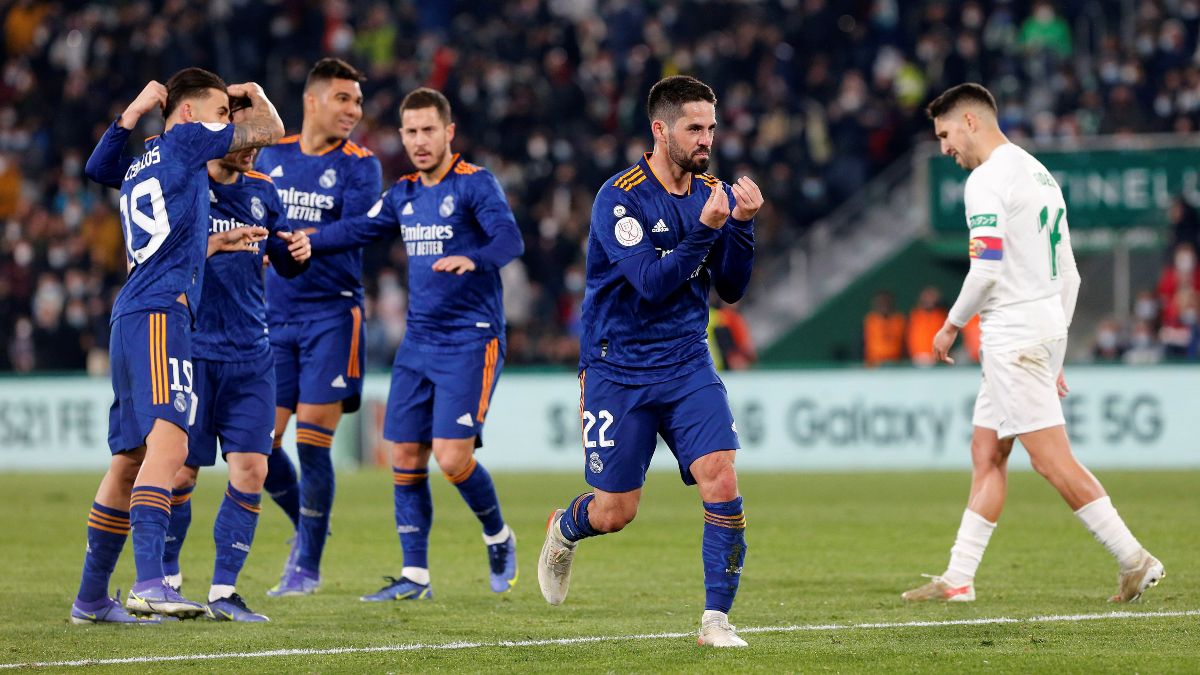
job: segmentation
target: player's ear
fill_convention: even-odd
[[[657,141],[666,142],[667,132],[667,124],[662,120],[656,119],[652,121],[651,128],[653,138]]]
[[[455,137],[456,127],[455,123],[451,122],[446,127],[446,139],[447,143],[451,143]]]

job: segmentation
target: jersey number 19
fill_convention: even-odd
[[[161,246],[171,230],[160,182],[156,177],[150,177],[136,184],[127,196],[123,193],[120,198],[120,209],[125,232],[127,250],[135,265],[142,263],[156,252]],[[134,249],[133,223],[150,235],[149,241],[140,248]],[[148,216],[138,208],[139,200],[149,196],[152,216]]]
[[[1048,231],[1049,242],[1050,260],[1051,280],[1057,279],[1058,275],[1057,262],[1057,247],[1061,241],[1060,222],[1065,212],[1063,208],[1058,208],[1054,217],[1053,224],[1049,226],[1050,215],[1048,207],[1043,207],[1040,212],[1039,217],[1040,222],[1039,227],[1039,232]]]

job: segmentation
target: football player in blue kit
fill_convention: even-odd
[[[395,357],[383,436],[393,443],[394,515],[403,554],[403,570],[376,593],[361,597],[364,602],[431,598],[431,586],[427,555],[433,507],[427,472],[431,456],[481,522],[487,548],[491,591],[507,592],[517,579],[515,535],[504,521],[491,476],[475,459],[491,397],[504,363],[505,333],[500,268],[524,252],[523,241],[508,202],[496,178],[484,168],[469,163],[450,151],[455,129],[448,100],[438,91],[422,87],[406,96],[400,107],[402,143],[417,172],[402,177],[366,215],[325,227],[311,236],[315,255],[357,247],[371,241],[402,235],[408,254],[409,301],[406,336]]]
[[[120,207],[130,271],[112,310],[110,354],[115,401],[110,412],[109,443],[113,456],[88,518],[88,544],[79,591],[71,611],[72,623],[129,622],[138,621],[107,595],[108,583],[126,538],[132,532],[137,579],[124,605],[131,612],[189,617],[205,612],[204,606],[187,600],[165,582],[163,567],[164,538],[172,510],[170,487],[188,452],[187,430],[196,407],[190,326],[201,305],[209,213],[207,162],[239,150],[271,144],[283,135],[283,123],[259,86],[251,83],[227,86],[218,76],[198,68],[187,68],[173,75],[165,87],[151,82],[112,126],[131,129],[139,116],[162,105],[166,125],[163,135],[147,140],[145,154],[132,160],[121,178]],[[251,104],[244,120],[235,125],[229,123],[229,96],[247,96]]]
[[[759,189],[747,176],[728,186],[706,172],[716,129],[715,95],[707,85],[689,76],[672,76],[658,82],[650,91],[647,107],[654,142],[654,151],[606,182],[594,200],[588,245],[580,363],[580,406],[586,479],[592,489],[551,514],[537,572],[543,596],[553,606],[565,601],[576,544],[584,538],[619,531],[634,519],[658,433],[676,457],[683,482],[698,485],[704,516],[702,555],[706,601],[699,634],[699,644],[726,647],[746,646],[728,623],[746,551],[745,520],[734,467],[734,452],[740,445],[724,386],[716,373],[706,340],[710,286],[728,303],[742,298],[751,274],[754,248],[754,217],[764,201]]]
[[[275,190],[268,176],[251,170],[258,148],[246,148],[209,162],[210,231],[202,294],[205,301],[198,308],[192,342],[196,413],[189,431],[189,454],[173,483],[171,520],[167,532],[164,566],[167,583],[178,590],[182,582],[178,559],[191,519],[191,497],[200,467],[215,465],[218,438],[230,473],[229,483],[215,522],[216,563],[206,611],[210,619],[256,622],[268,619],[248,609],[235,590],[236,579],[247,557],[256,526],[274,431],[274,370],[267,333],[260,241],[267,236],[266,253],[279,274],[294,276],[305,270],[311,250],[304,232],[291,233]],[[133,158],[120,155],[131,132],[120,126],[107,131],[88,163],[89,178],[116,188]],[[245,116],[244,100],[231,101],[235,123]]]
[[[276,374],[276,449],[270,456],[266,490],[291,518],[297,531],[280,582],[267,593],[274,596],[306,595],[316,591],[320,581],[320,563],[328,532],[335,487],[331,450],[335,430],[342,415],[359,409],[365,356],[361,249],[353,249],[314,261],[304,274],[290,279],[273,268],[267,274],[268,321]],[[378,199],[382,185],[380,162],[371,152],[347,139],[362,116],[362,74],[343,60],[324,57],[308,74],[303,97],[304,115],[300,134],[283,138],[278,145],[261,150],[255,167],[273,180],[291,226],[310,233],[337,219],[361,215]],[[296,417],[297,453],[301,466],[300,477],[281,446],[283,434],[293,413]]]

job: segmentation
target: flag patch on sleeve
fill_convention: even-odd
[[[970,239],[970,258],[985,260],[1002,260],[1003,254],[1002,239],[997,237],[979,237]]]

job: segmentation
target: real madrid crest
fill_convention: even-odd
[[[266,210],[264,204],[258,196],[252,196],[250,203],[250,208],[253,218],[260,221],[266,218]]]
[[[455,207],[455,201],[453,195],[446,195],[439,206],[439,214],[444,218],[448,218],[454,213]]]
[[[319,177],[318,182],[322,188],[329,189],[335,186],[337,179],[336,171],[332,168],[328,169]]]

